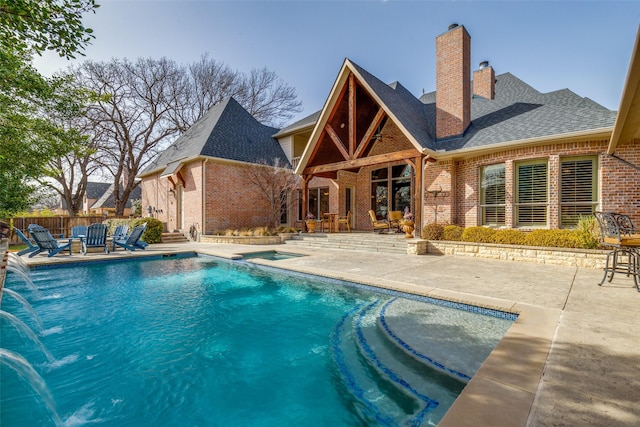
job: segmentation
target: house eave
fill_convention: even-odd
[[[303,125],[290,129],[285,132],[279,132],[272,136],[277,139],[283,138],[288,136],[302,132],[311,130],[315,127],[316,123],[317,122],[313,122],[308,124]]]
[[[619,143],[623,143],[635,137],[640,137],[640,36],[640,26],[639,26],[631,57],[629,68],[627,74],[615,123],[607,151],[607,154],[612,155],[615,151]]]
[[[439,161],[448,160],[457,160],[500,152],[510,149],[560,143],[565,143],[589,140],[608,140],[614,127],[606,127],[590,130],[566,133],[533,138],[509,141],[478,147],[472,147],[448,151],[435,151],[427,148],[423,149],[423,153]]]

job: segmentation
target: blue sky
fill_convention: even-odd
[[[542,92],[568,88],[579,95],[588,97],[610,109],[617,111],[640,18],[640,0],[620,1],[273,1],[156,0],[135,1],[98,0],[101,6],[94,15],[86,15],[85,24],[94,29],[95,39],[85,52],[87,58],[105,62],[113,58],[166,57],[181,63],[195,62],[204,53],[240,72],[265,67],[276,72],[285,82],[295,87],[303,109],[294,120],[321,109],[346,56],[385,82],[399,81],[416,96],[435,90],[435,37],[444,32],[452,22],[464,25],[471,36],[472,72],[483,60],[488,60],[498,74],[510,72]],[[46,75],[67,67],[70,63],[49,53],[35,60],[34,65]]]

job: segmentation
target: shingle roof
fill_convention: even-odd
[[[89,209],[108,208],[115,208],[115,202],[113,194],[114,188],[114,184],[107,184],[108,188],[94,204]],[[129,197],[126,202],[125,207],[127,208],[131,208],[131,201],[136,199],[140,199],[142,191],[139,186],[132,190]],[[123,188],[124,187],[120,186],[120,192],[122,193]]]
[[[110,183],[96,182],[87,182],[86,191],[86,195],[87,199],[97,199],[101,197],[110,186]]]
[[[301,119],[282,129],[277,133],[272,136],[277,137],[287,134],[296,129],[314,125],[317,121],[320,115],[321,109]]]
[[[367,84],[381,100],[384,104],[397,119],[401,125],[405,127],[410,134],[424,147],[431,145],[433,140],[428,123],[425,118],[428,114],[429,107],[422,103],[403,86],[398,81],[391,84],[386,84],[356,64],[351,62],[353,66],[362,77]]]
[[[277,140],[272,137],[279,129],[261,124],[254,118],[236,101],[232,98],[228,98],[212,108],[143,170],[139,175],[144,175],[157,170],[162,169],[173,163],[201,156],[206,156],[252,163],[271,162],[277,158],[281,164],[289,165],[289,161]]]
[[[423,148],[435,151],[440,150],[447,151],[468,148],[480,147],[489,145],[598,129],[613,126],[617,113],[598,104],[589,98],[581,97],[568,89],[563,89],[547,93],[541,93],[510,73],[502,74],[496,77],[495,99],[491,100],[473,95],[471,102],[471,123],[462,137],[435,140],[436,116],[436,92],[425,93],[418,99],[399,83],[386,84],[350,60],[352,66],[374,93]],[[300,121],[318,120],[319,111]],[[284,129],[290,129],[301,126],[299,121]]]
[[[519,140],[551,136],[574,132],[593,130],[612,126],[615,120],[616,112],[607,109],[588,98],[581,97],[567,89],[546,93],[541,93],[508,72],[496,77],[495,96],[494,100],[473,96],[471,103],[471,123],[462,137],[436,141],[423,147],[435,150],[450,150],[477,147]],[[422,102],[431,107],[427,120],[431,129],[435,129],[435,91],[421,96]]]

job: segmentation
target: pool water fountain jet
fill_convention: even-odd
[[[62,426],[63,423],[58,414],[55,407],[55,402],[44,380],[24,358],[19,354],[0,347],[0,364],[8,367],[13,370],[30,385],[33,390],[38,394],[49,411],[56,426]]]
[[[27,275],[29,274],[31,270],[30,269],[24,260],[18,256],[14,253],[7,253],[7,265],[19,268],[20,269]]]
[[[44,345],[38,338],[36,334],[23,322],[18,318],[11,314],[3,310],[0,310],[0,318],[6,319],[9,324],[13,326],[16,330],[24,336],[28,338],[41,349],[41,350],[46,357],[48,362],[52,364],[56,360],[53,356],[47,349]]]
[[[12,297],[22,305],[28,312],[38,328],[38,332],[41,334],[43,330],[43,326],[42,321],[37,313],[28,301],[18,293],[11,289],[5,287],[3,290],[3,295],[8,295]]]
[[[30,289],[39,293],[38,289],[29,276],[29,275],[24,272],[19,268],[15,266],[11,265],[7,265],[6,269],[8,273],[9,272],[14,273],[22,279],[23,281]]]

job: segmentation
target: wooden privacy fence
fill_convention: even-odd
[[[24,234],[28,236],[27,228],[31,224],[37,224],[49,230],[54,237],[58,237],[59,235],[70,236],[72,227],[79,225],[83,225],[87,226],[93,223],[102,223],[105,219],[104,215],[96,215],[92,216],[80,216],[76,217],[60,216],[54,217],[50,216],[42,217],[15,217],[10,220],[5,220],[6,223],[12,222],[13,227],[20,229]],[[20,243],[20,239],[12,232],[10,243]],[[116,217],[109,216],[108,219],[112,219]]]

